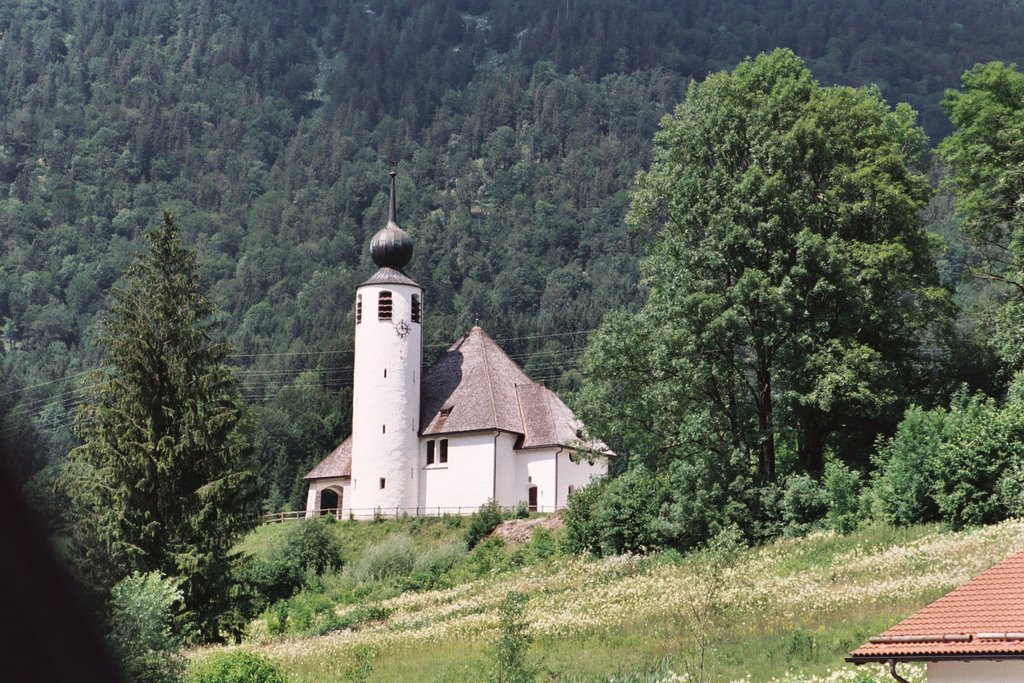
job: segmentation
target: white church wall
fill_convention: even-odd
[[[322,492],[327,489],[332,489],[338,494],[341,505],[340,518],[347,518],[351,507],[350,490],[350,479],[347,477],[320,479],[310,481],[307,496],[306,508],[306,518],[316,517],[321,507]]]
[[[528,501],[529,487],[537,486],[537,511],[552,512],[556,509],[555,494],[556,454],[557,448],[545,449],[539,449],[521,450],[516,452],[516,484],[515,501]]]
[[[495,431],[422,437],[419,448],[420,492],[420,507],[425,514],[468,513],[485,504],[494,496],[494,471]],[[435,441],[435,464],[426,465],[427,442],[431,440]],[[447,439],[448,463],[438,463],[441,439]]]
[[[404,510],[412,511],[418,506],[419,472],[415,458],[419,443],[418,431],[421,360],[421,324],[410,322],[412,295],[422,296],[420,287],[399,284],[361,285],[357,294],[361,299],[361,321],[355,326],[355,344],[353,406],[352,508],[357,518],[371,517],[377,509],[386,514]],[[390,320],[378,320],[379,293],[391,292],[392,307]],[[400,322],[405,324],[404,330],[397,327]]]
[[[518,487],[515,444],[519,435],[502,432],[498,439],[495,457],[496,467],[494,487],[494,498],[498,505],[505,507],[511,507],[516,505],[522,497]]]
[[[559,508],[563,507],[567,504],[570,487],[574,490],[584,487],[594,478],[604,475],[607,471],[607,460],[603,458],[596,460],[592,465],[585,460],[573,462],[570,457],[574,451],[567,449],[561,449],[557,456],[557,481],[556,504]]]

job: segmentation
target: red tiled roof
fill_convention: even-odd
[[[859,662],[893,659],[906,660],[928,660],[938,658],[986,658],[997,659],[1001,656],[1024,657],[1024,552],[1012,556],[917,612],[851,653],[848,661]]]

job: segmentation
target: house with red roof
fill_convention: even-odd
[[[849,655],[847,661],[857,664],[876,662],[886,664],[896,681],[906,680],[899,674],[899,664],[906,662],[926,662],[928,683],[1024,682],[1024,551],[1008,558],[864,644]]]
[[[307,474],[307,517],[327,512],[364,519],[378,515],[469,513],[492,500],[503,507],[524,503],[533,511],[554,511],[564,506],[572,493],[606,471],[607,448],[601,443],[583,443],[579,436],[582,425],[553,391],[529,378],[480,326],[473,326],[424,372],[422,364],[423,289],[403,270],[412,257],[412,240],[396,221],[394,173],[391,177],[388,223],[371,239],[370,254],[379,269],[356,290],[352,433]],[[597,457],[576,458],[580,446]]]

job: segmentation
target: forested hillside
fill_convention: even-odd
[[[198,250],[207,286],[225,321],[245,397],[254,405],[250,429],[259,454],[264,499],[271,509],[295,505],[301,492],[297,477],[348,429],[353,289],[371,272],[366,244],[383,222],[387,170],[398,169],[399,219],[417,245],[409,272],[425,286],[428,355],[479,320],[534,377],[573,389],[575,359],[606,311],[642,304],[636,264],[643,247],[624,225],[629,187],[647,158],[658,120],[683,98],[687,82],[779,45],[793,48],[823,83],[878,84],[889,103],[910,102],[935,140],[950,131],[939,100],[971,64],[992,59],[1020,61],[1024,8],[1012,2],[765,2],[460,1],[172,0],[153,1],[13,0],[0,5],[0,307],[0,408],[8,411],[1,433],[17,446],[22,477],[56,462],[75,444],[70,426],[87,372],[102,362],[94,341],[106,295],[165,208],[175,213],[187,244]]]

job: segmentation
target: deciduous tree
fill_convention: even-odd
[[[912,388],[920,343],[927,326],[948,314],[948,293],[938,286],[931,244],[918,215],[931,193],[920,163],[926,140],[909,106],[887,107],[876,88],[821,87],[791,50],[776,50],[690,86],[686,101],[662,122],[650,171],[640,174],[628,220],[633,228],[655,238],[643,270],[650,297],[638,315],[612,318],[596,336],[584,362],[591,380],[581,399],[581,416],[597,434],[625,452],[642,455],[657,470],[673,459],[748,454],[760,484],[775,481],[779,447],[797,455],[797,467],[815,473],[822,471],[826,447],[845,448],[829,439],[838,430],[854,428],[884,416]]]

